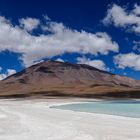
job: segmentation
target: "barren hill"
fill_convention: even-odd
[[[22,96],[41,95],[48,96],[46,95],[59,96],[69,96],[92,97],[103,97],[107,96],[114,97],[140,97],[140,82],[128,77],[116,75],[108,72],[102,71],[93,67],[87,65],[81,64],[73,64],[65,62],[51,61],[47,61],[32,66],[1,81],[0,86],[0,96]]]

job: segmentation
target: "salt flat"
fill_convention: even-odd
[[[0,100],[0,140],[140,140],[140,119],[107,115],[96,114],[92,113],[84,113],[62,110],[49,108],[49,106],[55,104],[59,104],[68,102],[72,102],[72,100],[66,99],[60,99],[62,100],[54,99],[55,100],[47,99],[38,100]]]

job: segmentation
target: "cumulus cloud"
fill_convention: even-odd
[[[0,80],[2,80],[11,75],[16,73],[16,70],[12,69],[7,69],[5,73],[0,73]],[[2,67],[0,67],[1,69],[2,71]]]
[[[140,6],[136,4],[134,6],[133,13],[137,15],[140,15]]]
[[[40,20],[39,19],[31,18],[27,17],[29,18],[23,18],[19,20],[20,26],[26,30],[28,31],[32,31],[32,30],[37,28],[40,23]]]
[[[7,69],[7,75],[9,76],[16,73],[16,70],[12,69]]]
[[[7,77],[6,74],[0,74],[0,80],[2,80],[6,78]]]
[[[34,64],[38,64],[44,62],[44,60],[40,60],[38,61],[34,61]]]
[[[133,53],[129,53],[127,54],[120,54],[114,57],[114,60],[115,64],[119,67],[117,68],[125,69],[126,67],[131,68],[137,71],[139,71],[140,69],[140,55]]]
[[[104,71],[108,70],[108,69],[105,64],[102,60],[94,60],[88,59],[84,57],[78,57],[77,60],[78,63],[81,64],[86,64],[94,67],[101,70],[106,70]]]
[[[48,15],[45,15],[43,16],[46,21],[50,21],[51,20]]]
[[[48,22],[44,25],[39,25],[44,27],[46,27],[45,28],[39,36],[32,35],[32,33],[24,29],[19,25],[14,26],[9,20],[4,17],[0,16],[0,52],[7,50],[18,53],[22,54],[20,58],[25,66],[29,66],[40,60],[44,58],[51,58],[55,56],[61,55],[65,53],[74,53],[87,54],[89,53],[95,55],[101,54],[105,55],[109,53],[110,51],[117,52],[119,48],[118,44],[114,41],[113,42],[111,38],[106,32],[89,33],[85,31],[79,31],[71,29],[67,27],[62,23],[59,23],[51,21]],[[24,24],[28,30],[34,29],[29,27],[28,27]],[[25,20],[23,21],[27,21],[29,20]]]
[[[113,6],[108,9],[107,14],[103,21],[104,24],[106,25],[110,24],[114,24],[117,27],[122,27],[128,30],[138,33],[140,33],[140,6],[139,6],[136,4],[135,4],[133,9],[132,10],[128,10],[125,8],[115,4]]]
[[[133,41],[134,47],[133,45],[133,50],[136,50],[140,52],[140,41]]]
[[[57,59],[56,60],[56,61],[63,62],[64,62],[64,60],[60,58],[59,58]]]

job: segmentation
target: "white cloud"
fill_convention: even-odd
[[[140,15],[140,6],[136,4],[134,6],[133,13],[137,15]]]
[[[56,61],[63,62],[64,62],[64,60],[60,58],[59,58],[57,59],[56,60]]]
[[[133,41],[134,46],[133,49],[134,50],[136,50],[140,52],[140,41]]]
[[[39,19],[31,18],[27,17],[29,18],[23,18],[19,20],[20,26],[26,30],[28,31],[32,31],[32,30],[37,28],[40,23]]]
[[[109,10],[108,8],[107,14],[103,21],[103,23],[107,25],[109,24],[113,24],[117,27],[122,27],[137,33],[140,33],[140,6],[139,7],[136,3],[133,9],[128,11],[127,9],[118,5],[114,4]]]
[[[77,60],[79,64],[86,64],[94,67],[101,70],[106,70],[104,71],[108,70],[108,69],[105,64],[102,60],[94,60],[88,59],[84,57],[78,57]]]
[[[140,55],[133,53],[130,53],[126,54],[120,54],[114,57],[114,61],[116,65],[118,65],[119,68],[124,69],[127,67],[131,68],[138,71],[140,70]]]
[[[34,61],[34,65],[37,64],[44,62],[44,60],[40,60],[38,61]]]
[[[46,21],[50,21],[51,19],[47,16],[49,15],[45,15],[43,16]]]
[[[16,70],[12,69],[7,69],[7,75],[9,76],[16,73]]]
[[[7,69],[5,73],[0,73],[0,80],[2,80],[11,75],[16,73],[16,70],[12,69]],[[1,69],[2,71],[2,66]]]
[[[6,78],[7,77],[6,74],[0,74],[0,80],[2,80]]]
[[[0,52],[7,50],[18,53],[21,53],[22,55],[20,58],[25,66],[29,66],[33,64],[35,62],[44,58],[49,58],[66,53],[76,53],[85,54],[89,53],[94,55],[101,54],[105,55],[109,53],[110,51],[117,52],[118,52],[119,47],[117,43],[116,42],[112,41],[111,37],[106,33],[100,32],[93,34],[95,33],[89,33],[85,31],[79,31],[68,28],[62,23],[59,23],[50,21],[46,24],[44,25],[39,25],[46,27],[48,33],[49,30],[50,34],[47,34],[42,31],[42,34],[39,36],[32,35],[31,32],[28,32],[17,25],[16,26],[12,25],[12,23],[4,17],[0,16]]]

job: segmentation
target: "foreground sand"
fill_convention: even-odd
[[[79,101],[81,100],[69,99],[60,99],[62,100],[54,99],[45,99],[41,100],[21,100],[20,101],[14,100],[0,100],[0,140],[140,140],[140,119],[129,118],[127,117],[122,117],[107,115],[84,113],[54,109],[49,109],[49,105],[64,103],[69,102]]]

